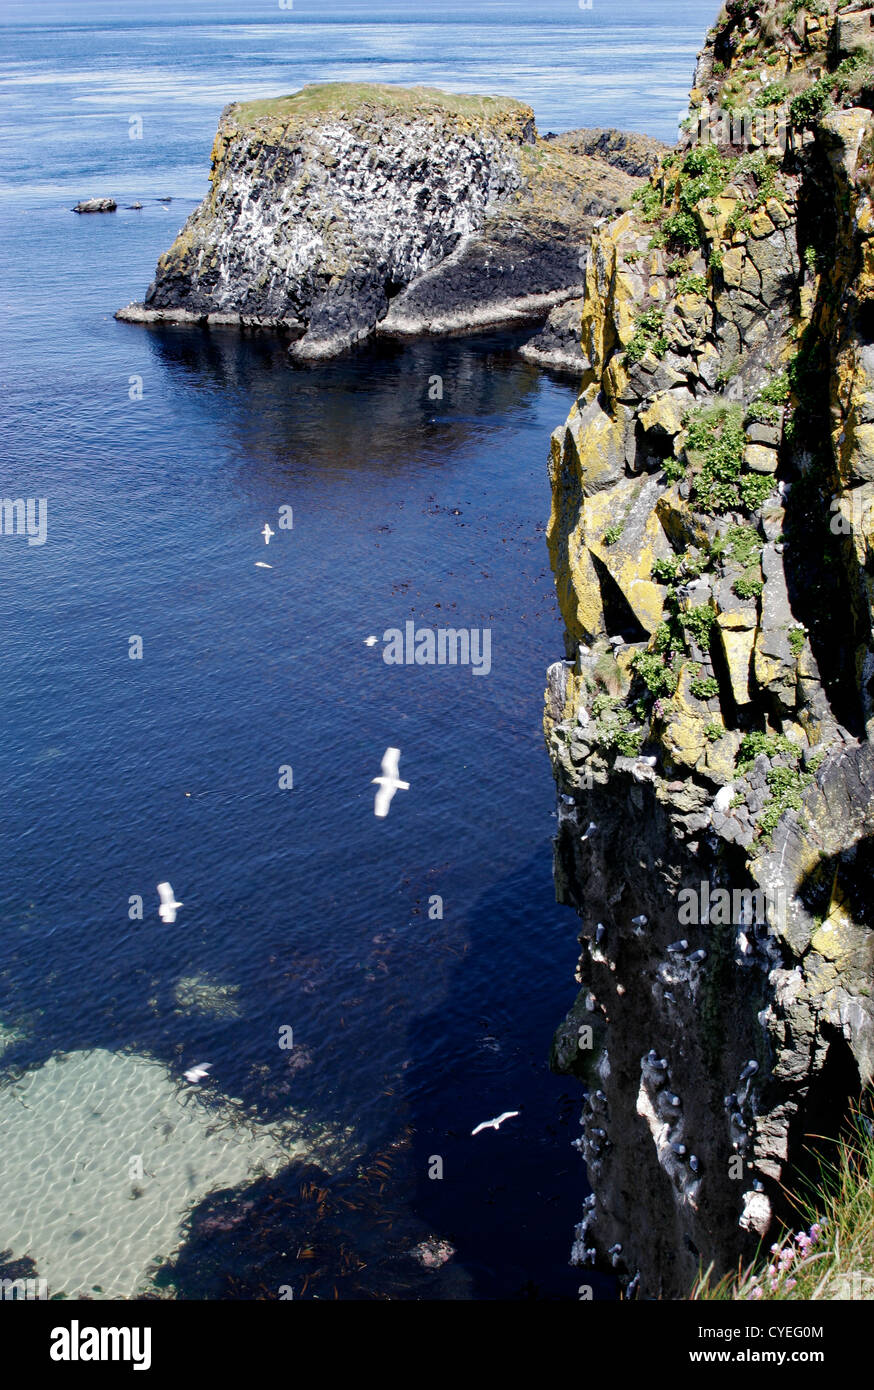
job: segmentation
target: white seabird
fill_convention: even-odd
[[[376,644],[379,639],[375,636],[372,635],[365,639],[364,640],[364,645],[370,647]]]
[[[374,811],[375,815],[382,818],[386,817],[392,800],[397,790],[402,789],[406,790],[410,788],[410,784],[398,778],[400,750],[389,746],[384,754],[381,765],[381,776],[373,779],[373,783],[377,784],[380,789],[376,792]]]
[[[729,810],[731,802],[735,794],[735,786],[731,783],[719,789],[714,798],[713,803],[713,810],[724,815]]]
[[[598,828],[594,822],[590,822],[585,832],[579,836],[581,842],[585,842]]]
[[[473,1136],[488,1128],[492,1128],[497,1131],[500,1126],[505,1120],[518,1116],[520,1112],[514,1111],[512,1112],[504,1112],[496,1118],[478,1124],[471,1132]]]
[[[207,1077],[212,1065],[211,1063],[206,1063],[202,1064],[197,1064],[184,1073],[185,1079],[195,1085]]]
[[[265,544],[268,545],[271,538],[275,533],[269,526],[269,524],[265,522],[264,528],[261,533],[265,539]]]
[[[162,882],[157,885],[157,890],[160,898],[159,915],[164,922],[170,924],[175,923],[177,910],[185,904],[176,901],[173,890],[169,882]]]
[[[255,567],[266,568],[273,568],[273,566],[265,562],[255,562]]]

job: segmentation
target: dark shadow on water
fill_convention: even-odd
[[[403,340],[377,338],[325,363],[297,363],[288,357],[284,340],[273,335],[176,327],[147,329],[154,356],[169,384],[204,393],[210,410],[218,399],[241,449],[255,458],[279,457],[290,465],[327,471],[356,470],[375,456],[388,468],[404,468],[412,452],[430,448],[439,456],[457,452],[470,438],[513,424],[514,416],[536,397],[542,370],[518,357],[514,350],[532,331],[529,325],[523,330],[489,332],[469,337]]]

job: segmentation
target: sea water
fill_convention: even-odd
[[[144,293],[157,259],[204,192],[214,126],[227,101],[292,91],[307,81],[371,80],[510,94],[533,105],[541,131],[614,124],[672,139],[714,2],[387,4],[7,3],[2,4],[1,496],[44,503],[44,544],[0,534],[0,784],[3,788],[0,887],[0,1267],[26,1259],[60,1291],[113,1295],[151,1285],[178,1297],[575,1298],[582,1274],[566,1262],[586,1187],[577,1155],[579,1088],[548,1073],[550,1035],[573,1000],[577,918],[555,904],[551,876],[554,792],[540,727],[545,668],[564,653],[545,541],[548,433],[566,417],[575,386],[514,356],[519,333],[367,345],[328,364],[293,365],[275,338],[118,324],[113,310]],[[489,632],[489,669],[475,678],[471,663],[385,661],[385,632]],[[374,779],[387,747],[399,748],[402,780],[386,818],[374,817]],[[237,1140],[224,1172],[210,1165],[212,1134],[229,1125]],[[113,216],[74,217],[74,201],[111,194],[121,205]],[[183,904],[173,925],[158,919],[156,885],[167,880]],[[471,1138],[474,1125],[508,1109],[520,1116]],[[209,1081],[192,1088],[183,1070],[209,1061]]]

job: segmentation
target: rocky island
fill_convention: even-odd
[[[365,84],[323,84],[281,99],[232,104],[223,112],[212,153],[210,191],[160,262],[143,303],[126,306],[116,317],[136,322],[178,322],[274,329],[288,335],[293,356],[312,359],[331,355],[374,333],[411,334],[458,332],[498,323],[544,319],[553,307],[580,295],[589,236],[595,221],[624,207],[664,147],[655,140],[600,131],[551,138],[538,136],[531,108],[514,100]],[[559,317],[531,352],[538,360],[581,370],[577,311]]]
[[[592,1188],[575,1235],[574,1262],[614,1268],[631,1296],[687,1298],[701,1269],[724,1275],[787,1219],[811,1135],[834,1136],[874,1072],[874,910],[870,899],[874,859],[874,634],[872,628],[874,457],[874,6],[728,0],[699,58],[687,133],[625,213],[593,231],[582,314],[582,343],[588,362],[578,399],[552,440],[550,550],[566,632],[566,655],[550,669],[544,724],[560,796],[554,872],[559,899],[576,907],[582,922],[577,1004],[555,1038],[554,1066],[581,1076],[588,1088],[579,1147]]]

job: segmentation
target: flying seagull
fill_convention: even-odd
[[[514,1111],[512,1112],[504,1112],[494,1119],[479,1123],[471,1132],[472,1136],[488,1128],[492,1128],[497,1131],[501,1124],[507,1119],[518,1116],[520,1112]]]
[[[400,750],[389,746],[384,754],[381,765],[381,776],[371,780],[380,787],[376,794],[374,811],[376,816],[383,818],[387,816],[390,804],[397,790],[402,789],[407,790],[411,785],[407,782],[403,781],[398,778]]]
[[[378,640],[378,637],[372,635],[365,639],[364,640],[364,644],[370,647],[376,644]]]
[[[272,565],[265,562],[260,562],[255,562],[255,567],[266,568],[273,568]]]
[[[205,1063],[203,1064],[197,1064],[184,1073],[185,1079],[191,1083],[196,1084],[207,1078],[212,1063]]]
[[[157,885],[157,890],[160,898],[159,915],[164,922],[170,924],[174,923],[176,919],[176,911],[184,904],[176,901],[173,890],[169,882],[162,882]]]
[[[266,546],[269,545],[270,538],[276,533],[269,527],[269,523],[265,522],[265,525],[261,533],[264,537]]]

